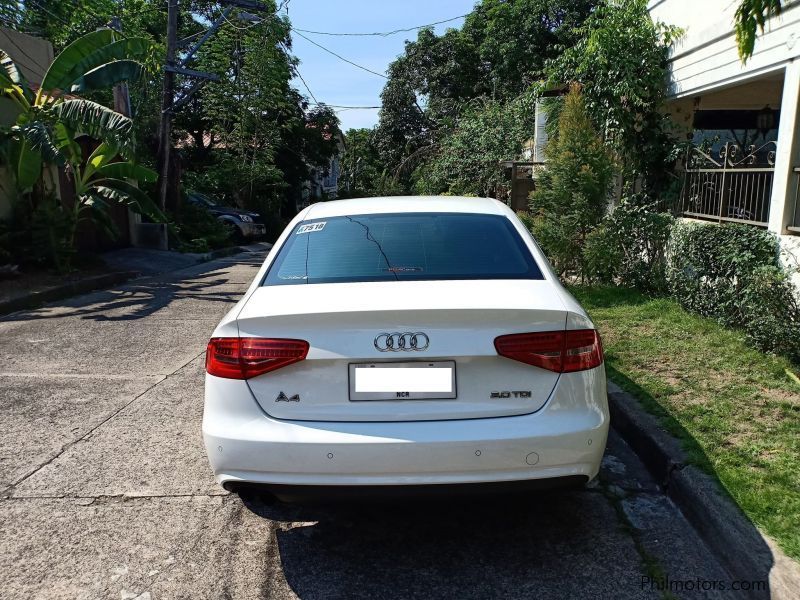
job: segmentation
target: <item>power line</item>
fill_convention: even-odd
[[[355,36],[359,37],[368,36],[375,36],[386,37],[400,33],[414,31],[450,22],[467,17],[470,13],[465,14],[447,19],[423,25],[406,28],[383,32],[332,32],[316,31],[297,28],[292,28],[297,32],[301,32],[310,34],[332,36]]]
[[[320,105],[313,93],[310,89],[308,85],[298,70],[295,67],[295,72],[298,77],[301,81],[316,105]]]
[[[379,109],[383,107],[379,106],[356,106],[340,105],[324,103],[319,103],[315,102],[310,104],[315,104],[319,106],[325,106],[330,108],[334,108],[344,110],[354,110]]]
[[[387,74],[377,72],[356,63],[319,44],[313,40],[304,35],[293,28],[290,28],[298,35],[304,39],[328,53],[345,62],[360,69],[388,80]]]

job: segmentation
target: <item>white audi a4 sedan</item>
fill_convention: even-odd
[[[391,493],[423,486],[441,491],[451,484],[501,484],[527,484],[536,487],[584,484],[598,475],[609,425],[602,343],[585,311],[561,285],[532,236],[508,207],[493,199],[438,197],[389,197],[323,202],[307,207],[288,225],[267,257],[250,288],[216,328],[207,348],[203,437],[216,480],[229,490],[256,484],[279,496],[299,490],[326,493],[335,489],[359,493],[374,487]]]

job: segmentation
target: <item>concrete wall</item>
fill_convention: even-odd
[[[738,57],[734,28],[734,15],[738,2],[731,0],[651,0],[648,6],[653,19],[681,27],[684,31],[684,37],[674,44],[671,57],[671,72],[670,93],[674,98],[699,94],[709,89],[725,86],[782,68],[787,62],[800,56],[800,0],[787,1],[781,16],[768,21],[765,33],[758,37],[752,57],[744,67]]]
[[[47,69],[54,57],[52,44],[47,40],[18,32],[0,26],[0,46],[15,62],[29,83],[40,84]]]

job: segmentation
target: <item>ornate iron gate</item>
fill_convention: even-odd
[[[727,143],[718,151],[719,161],[697,148],[692,148],[688,154],[680,202],[680,214],[685,216],[719,221],[740,222],[761,226],[767,226],[773,184],[776,142],[768,142],[758,147],[752,145],[743,150],[738,144]]]

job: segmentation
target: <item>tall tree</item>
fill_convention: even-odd
[[[680,33],[679,29],[652,20],[645,0],[608,0],[601,3],[578,30],[578,40],[548,65],[548,77],[551,84],[562,85],[575,82],[581,84],[586,110],[606,142],[614,151],[619,164],[629,175],[628,180],[633,181],[637,176],[644,175],[656,186],[664,180],[672,147],[668,134],[669,122],[662,109],[666,96],[667,62],[670,45]]]
[[[389,79],[382,93],[382,108],[376,134],[376,144],[389,168],[395,169],[406,185],[410,185],[412,171],[436,154],[438,143],[452,132],[468,104],[479,97],[502,102],[510,101],[543,77],[545,63],[576,40],[575,29],[590,13],[596,0],[517,0],[513,2],[498,0],[482,0],[467,18],[462,29],[451,29],[437,37],[430,28],[421,30],[416,40],[406,43],[405,52],[389,67]]]

